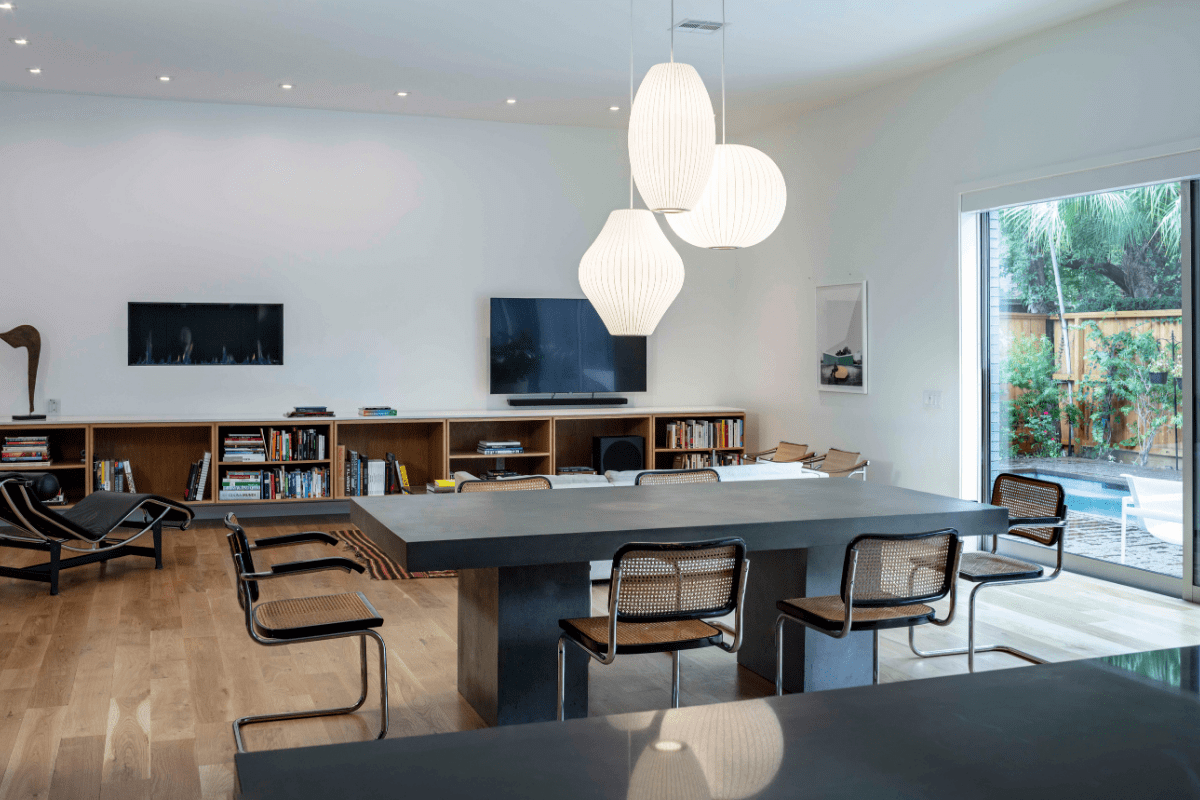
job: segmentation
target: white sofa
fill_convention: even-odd
[[[752,464],[714,467],[722,482],[829,478],[826,473],[805,468],[799,463],[782,463],[761,462]],[[588,474],[580,475],[546,475],[553,489],[608,488],[615,486],[631,486],[635,484],[636,477],[647,470],[629,470],[625,471],[609,471],[603,475]],[[592,581],[609,578],[612,561],[591,562],[591,577]],[[464,481],[477,479],[474,475],[465,472],[455,472],[456,489]],[[665,472],[674,470],[654,470]]]

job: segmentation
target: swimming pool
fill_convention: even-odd
[[[1066,492],[1066,504],[1069,510],[1090,514],[1120,519],[1122,498],[1129,496],[1129,492],[1124,486],[1118,487],[1105,482],[1065,477],[1058,475],[1035,472],[1025,474],[1031,477],[1060,484]]]

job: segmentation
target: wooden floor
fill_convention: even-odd
[[[167,533],[165,570],[155,571],[147,559],[128,558],[65,572],[61,595],[51,598],[45,585],[0,578],[0,800],[44,798],[229,798],[233,784],[231,720],[239,715],[340,704],[357,697],[357,654],[348,641],[266,648],[249,640],[237,602],[223,529],[214,523],[198,523],[191,531]],[[999,637],[1054,661],[1200,643],[1200,606],[1068,574],[1054,583],[1018,590],[996,590],[981,606],[981,636]],[[369,581],[364,576],[325,573],[285,579],[266,586],[267,597],[361,589],[389,622],[382,631],[389,648],[391,737],[474,729],[483,723],[455,692],[456,580]],[[631,656],[591,670],[592,714],[663,708],[669,701],[669,656]],[[686,705],[765,695],[772,688],[758,677],[736,667],[735,657],[712,648],[682,655],[682,702]],[[370,738],[378,720],[373,684],[365,712],[349,717],[271,724],[247,730],[247,745],[254,750]],[[918,660],[909,653],[903,632],[884,639],[882,680],[897,681],[965,671],[964,658]],[[348,527],[344,519],[327,519],[248,524],[252,536]],[[965,638],[965,614],[949,629],[922,628],[919,644],[938,648]],[[325,548],[309,546],[279,552],[274,561],[329,555]],[[980,656],[981,668],[1013,667],[1024,663],[999,654]],[[31,563],[22,551],[0,550],[0,564]],[[605,587],[596,587],[596,613],[602,613]]]

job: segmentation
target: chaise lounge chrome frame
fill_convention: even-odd
[[[379,648],[381,723],[377,739],[385,738],[389,728],[387,658],[386,643],[374,629],[367,629],[292,638],[272,638],[261,635],[255,622],[254,610],[258,596],[257,581],[332,570],[362,573],[366,569],[360,564],[347,558],[333,557],[275,564],[267,571],[247,571],[245,559],[239,549],[237,538],[239,531],[246,544],[247,554],[267,549],[293,545],[319,543],[336,546],[339,540],[327,533],[314,531],[260,538],[251,543],[232,512],[225,516],[224,524],[230,531],[227,537],[236,570],[239,603],[243,609],[246,628],[252,640],[261,645],[270,647],[301,643],[359,637],[361,688],[359,699],[352,705],[334,708],[249,715],[236,719],[232,725],[237,752],[246,753],[241,729],[248,725],[277,721],[332,716],[352,713],[362,708],[368,696],[369,680],[367,652],[367,637],[373,638]]]
[[[132,494],[95,491],[73,506],[60,512],[44,504],[43,500],[59,493],[58,478],[50,473],[13,473],[0,474],[0,520],[12,527],[0,530],[0,546],[48,552],[50,561],[29,567],[0,567],[0,576],[49,583],[51,595],[58,595],[60,570],[105,561],[125,555],[133,555],[154,558],[156,569],[162,569],[162,530],[164,525],[186,530],[195,516],[190,506],[152,494]],[[153,547],[133,546],[134,542],[148,533],[152,535]],[[118,538],[112,534],[120,528],[137,529],[132,535]],[[63,550],[84,555],[62,559]],[[140,511],[142,519],[134,519]]]

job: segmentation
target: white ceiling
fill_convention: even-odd
[[[624,126],[628,103],[629,3],[625,0],[118,0],[13,0],[16,9],[0,12],[0,89],[169,99],[592,126]],[[1117,0],[727,0],[727,78],[730,131],[749,128],[1118,4]],[[668,59],[670,0],[635,0],[635,67],[639,79],[650,65]],[[694,64],[719,100],[720,35],[675,33],[675,59]],[[675,0],[675,19],[721,19],[721,0]],[[22,37],[31,43],[21,48],[8,40]]]

